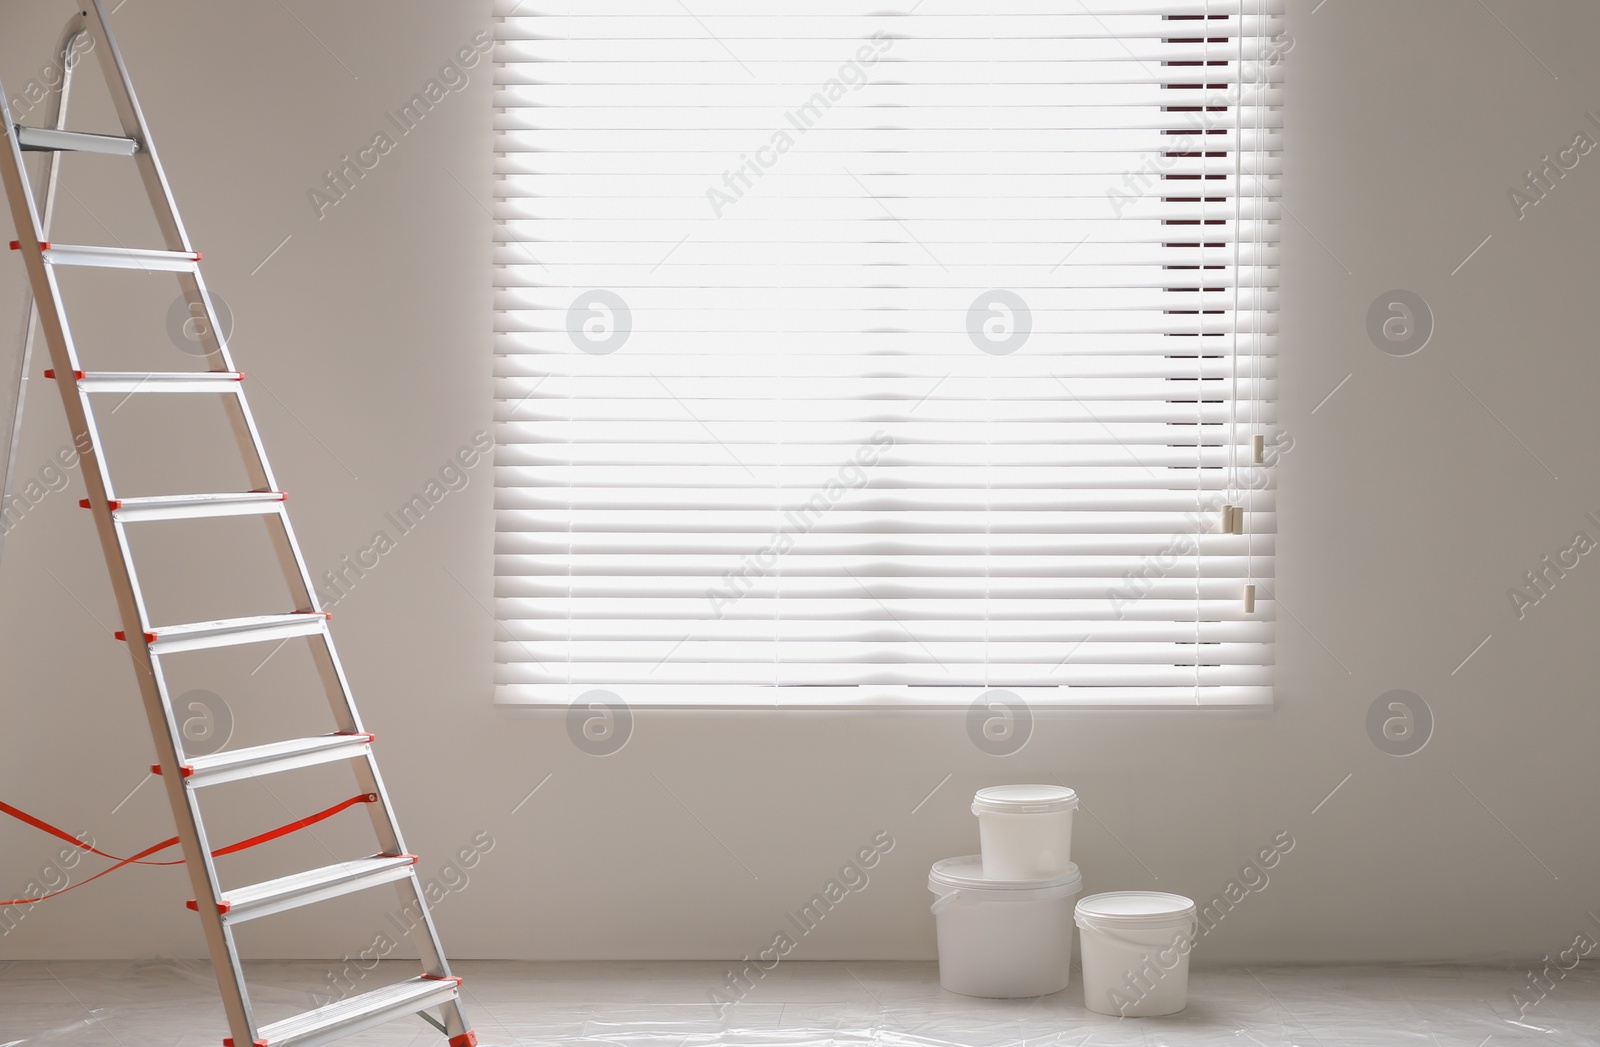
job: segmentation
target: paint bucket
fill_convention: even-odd
[[[1189,959],[1197,928],[1195,903],[1186,897],[1158,892],[1123,891],[1092,895],[1076,903],[1075,922],[1081,933],[1082,978],[1085,1006],[1092,1011],[1113,1016],[1144,1017],[1176,1013],[1186,1006]]]
[[[940,861],[929,871],[928,888],[938,896],[931,907],[936,920],[940,981],[942,988],[967,996],[994,998],[1028,998],[1059,992],[1069,985],[1073,930],[1073,901],[1082,889],[1078,868],[1070,864],[1064,874],[1032,880],[990,880],[983,875],[982,860],[977,854]]]
[[[975,795],[971,810],[978,816],[984,877],[994,880],[1034,880],[1062,875],[1071,865],[1072,818],[1079,801],[1074,790],[1062,786],[1040,785],[1008,785],[979,789]]]

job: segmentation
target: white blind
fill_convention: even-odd
[[[1247,705],[1270,703],[1275,507],[1270,466],[1255,464],[1253,437],[1275,445],[1280,0],[688,0],[497,0],[496,495],[497,701],[564,704],[601,688],[634,705],[963,705],[998,687],[1035,704]],[[1223,505],[1241,506],[1243,534],[1223,533]]]

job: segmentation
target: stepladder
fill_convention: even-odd
[[[249,401],[250,382],[237,366],[201,270],[202,256],[189,237],[101,0],[87,0],[69,19],[50,62],[59,73],[50,96],[14,118],[10,94],[0,87],[6,141],[0,168],[16,236],[9,246],[22,260],[32,294],[18,376],[29,376],[36,340],[49,352],[44,376],[60,393],[93,520],[114,593],[118,620],[154,745],[155,766],[173,814],[197,914],[216,973],[227,1027],[226,1047],[312,1047],[413,1015],[433,1024],[451,1047],[473,1047],[478,1041],[464,1014],[461,979],[449,969],[419,877],[376,763],[374,735],[364,727],[288,513],[286,499],[269,463]],[[421,973],[262,1024],[255,1014],[237,936],[239,924],[315,905],[336,906],[349,896],[386,885],[396,892]],[[373,839],[331,864],[248,884],[223,884],[202,807],[211,786],[303,771],[320,765],[345,765],[356,777],[356,805],[368,812]],[[331,731],[212,752],[189,744],[171,682],[178,662],[201,651],[292,641],[304,642],[327,700]],[[281,604],[245,616],[201,621],[152,619],[132,534],[188,520],[195,526],[236,517],[258,517],[285,585]],[[206,397],[221,402],[248,481],[237,490],[203,493],[126,489],[115,484],[108,464],[107,407],[135,398]],[[114,346],[79,347],[62,287],[64,272],[84,268],[175,280],[200,342],[191,368],[167,371],[119,369]],[[160,245],[62,244],[50,237],[62,164],[83,153],[134,166],[152,210]],[[91,131],[68,129],[71,86],[86,63],[99,66],[119,128]],[[5,436],[6,476],[13,476],[25,387],[18,381],[14,420]]]

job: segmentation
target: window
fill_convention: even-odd
[[[548,0],[535,6],[500,0],[497,85],[497,701],[563,705],[598,689],[638,706],[967,706],[988,689],[1007,689],[1034,705],[1246,706],[1271,703],[1279,129],[1280,0],[984,0],[870,0]]]

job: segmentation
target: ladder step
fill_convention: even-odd
[[[201,756],[190,757],[182,769],[185,780],[191,789],[303,768],[320,764],[370,755],[374,735],[367,733],[351,734],[332,734],[265,744]],[[160,774],[159,765],[153,765],[152,772]]]
[[[226,923],[239,923],[331,899],[408,877],[417,860],[415,855],[378,855],[293,874],[253,885],[226,891],[217,906]],[[192,899],[187,904],[190,909],[198,911],[198,904]]]
[[[259,1028],[257,1047],[313,1047],[451,1002],[458,998],[461,978],[452,976],[443,978],[422,976],[347,998]],[[233,1047],[232,1037],[224,1040],[225,1047]],[[469,1035],[460,1039],[475,1043],[476,1038]]]
[[[236,393],[244,377],[243,372],[227,371],[204,371],[200,372],[75,372],[80,391],[92,393],[140,393],[149,392],[172,393]],[[44,372],[46,378],[55,378],[54,369]]]
[[[171,654],[326,633],[326,622],[332,616],[328,611],[254,616],[153,628],[143,635],[152,655]],[[114,635],[120,640],[127,639],[121,630]]]
[[[98,267],[196,273],[202,256],[199,252],[179,252],[160,250],[117,248],[98,246],[61,245],[46,242],[39,244],[45,261],[54,265]],[[19,250],[19,241],[10,241],[11,250]]]
[[[141,146],[137,140],[125,137],[14,125],[20,148],[25,152],[81,152],[111,155],[132,156],[139,152]]]
[[[138,497],[113,500],[111,506],[114,518],[120,522],[139,522],[270,514],[278,512],[286,497],[282,492],[244,492],[238,493]],[[85,498],[78,503],[86,509],[91,506]]]

